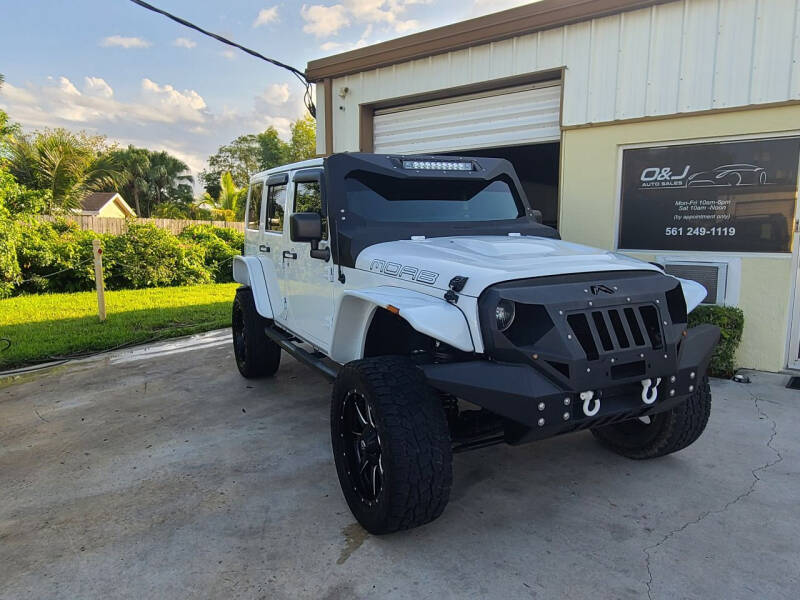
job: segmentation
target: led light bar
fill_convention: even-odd
[[[404,169],[425,170],[443,170],[466,171],[470,171],[474,170],[473,163],[471,162],[443,161],[402,160],[402,166]]]

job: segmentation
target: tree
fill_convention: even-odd
[[[154,215],[156,208],[162,204],[170,204],[169,212],[174,214],[180,205],[189,206],[193,200],[192,177],[188,173],[188,165],[164,151],[156,152],[128,145],[127,149],[114,151],[114,155],[123,166],[126,173],[126,181],[116,189],[125,199],[133,201],[138,216],[147,217]]]
[[[220,180],[225,172],[230,173],[236,186],[247,187],[250,177],[255,173],[288,163],[312,158],[316,155],[315,120],[309,115],[290,124],[291,135],[289,143],[282,140],[274,127],[270,127],[261,133],[244,135],[237,138],[230,143],[219,148],[218,152],[208,159],[209,168],[200,174],[206,191],[213,199],[220,195]]]
[[[208,192],[204,194],[202,206],[211,206],[216,211],[222,213],[226,220],[231,220],[231,217],[238,219],[243,218],[248,187],[238,187],[236,186],[230,173],[226,172],[220,178],[219,185],[220,191],[216,198],[212,197]]]
[[[289,158],[291,162],[295,162],[313,158],[316,154],[316,123],[313,117],[308,114],[303,118],[297,120],[290,125],[291,137],[289,145]]]
[[[141,200],[146,197],[149,192],[149,184],[148,175],[150,168],[150,154],[148,150],[129,145],[127,149],[117,151],[116,154],[128,175],[128,181],[117,191],[127,200],[133,200],[137,216],[143,216]]]
[[[104,137],[73,133],[64,129],[44,130],[33,135],[14,137],[7,143],[8,169],[18,182],[29,189],[47,191],[49,203],[47,208],[51,213],[70,210],[79,208],[84,197],[91,192],[117,189],[125,180],[127,176],[121,165],[107,149]]]
[[[14,123],[10,123],[8,114],[4,111],[0,109],[0,146],[4,143],[7,137],[19,134],[19,125]],[[0,88],[2,88],[4,82],[4,78],[3,74],[0,74]],[[0,150],[2,150],[1,146]]]

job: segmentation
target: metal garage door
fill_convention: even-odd
[[[560,140],[560,109],[561,83],[549,83],[517,87],[389,109],[377,110],[374,117],[374,152],[392,154],[427,153],[518,145]]]

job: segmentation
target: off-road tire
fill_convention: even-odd
[[[270,320],[263,317],[257,312],[251,289],[243,287],[237,290],[233,304],[232,315],[232,322],[234,353],[238,370],[246,378],[258,378],[272,376],[279,369],[281,354],[281,348],[264,334],[265,327],[270,324]]]
[[[709,418],[711,405],[711,396],[708,378],[704,377],[693,394],[684,402],[665,412],[653,415],[649,424],[645,424],[637,419],[592,429],[594,436],[604,445],[613,451],[623,456],[634,459],[650,459],[673,453],[686,448],[698,439],[706,427]]]
[[[445,413],[440,400],[417,367],[404,357],[384,356],[353,361],[342,367],[334,384],[331,407],[331,426],[332,444],[337,471],[344,496],[354,516],[365,529],[374,534],[384,534],[419,526],[434,520],[442,513],[448,501],[452,480],[452,461],[451,442]],[[379,440],[383,474],[382,487],[374,500],[369,501],[358,488],[345,452],[350,443],[345,426],[346,398],[355,391],[370,406]]]

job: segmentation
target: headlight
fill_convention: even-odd
[[[502,332],[508,329],[514,321],[515,313],[515,307],[514,302],[506,299],[502,299],[498,302],[495,313],[497,329]]]

